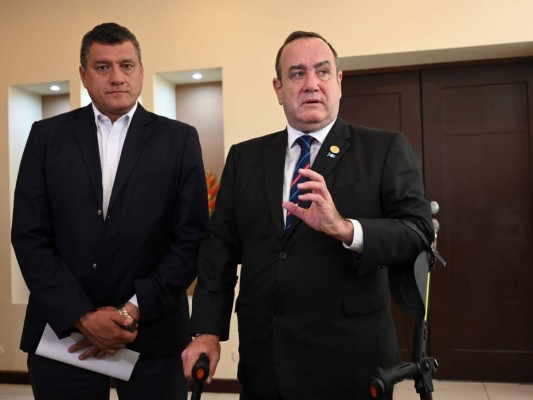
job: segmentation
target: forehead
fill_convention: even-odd
[[[132,60],[139,61],[133,43],[130,41],[126,41],[118,44],[106,44],[95,42],[91,44],[88,50],[88,59],[92,61],[109,61]]]
[[[335,65],[334,57],[333,53],[327,44],[322,40],[318,38],[300,38],[286,45],[282,52],[280,62],[282,69],[291,67],[297,65],[303,65],[309,67],[325,61],[329,61],[331,65]]]

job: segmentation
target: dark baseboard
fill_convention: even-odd
[[[240,385],[237,380],[227,379],[214,379],[210,385],[204,385],[204,392],[221,393],[240,393]],[[0,384],[21,384],[26,385],[30,384],[29,376],[27,372],[7,371],[0,371]]]
[[[3,384],[30,384],[30,381],[29,376],[27,372],[5,371],[0,371],[0,383]]]
[[[208,385],[204,385],[203,392],[219,393],[240,393],[241,388],[240,384],[238,380],[226,379],[215,379]]]

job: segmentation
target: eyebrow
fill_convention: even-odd
[[[294,70],[305,70],[306,68],[307,67],[303,64],[300,64],[292,66],[289,68],[289,72],[293,71]],[[313,67],[315,69],[324,66],[329,66],[332,64],[328,61],[326,60],[315,64]]]
[[[94,63],[95,64],[101,64],[106,63],[104,64],[111,63],[123,63],[127,62],[132,63],[136,63],[136,61],[132,58],[126,58],[128,59],[117,60],[119,61],[114,61],[106,59],[95,60]]]

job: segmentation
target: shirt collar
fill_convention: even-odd
[[[323,128],[316,131],[307,134],[315,138],[315,140],[319,142],[320,145],[325,141],[326,137],[331,129],[336,120],[335,120]],[[288,148],[290,149],[293,145],[297,138],[305,134],[302,132],[295,129],[288,124],[287,126],[288,138]]]
[[[127,124],[129,127],[129,122],[131,121],[134,114],[137,108],[139,102],[135,102],[135,104],[129,112],[121,116],[117,121],[127,116]],[[104,116],[102,117],[109,118],[106,116],[92,103],[92,106],[95,117],[96,124],[98,125],[99,120],[99,116]]]

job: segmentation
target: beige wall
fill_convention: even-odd
[[[271,86],[275,53],[287,34],[296,29],[317,30],[332,42],[341,56],[343,69],[351,69],[455,60],[528,55],[533,55],[532,0],[340,0],[327,3],[321,0],[294,1],[278,0],[207,0],[200,2],[193,0],[114,1],[104,0],[46,0],[0,0],[0,48],[2,52],[0,69],[0,370],[25,371],[25,357],[18,349],[24,306],[12,304],[11,287],[9,228],[10,224],[8,89],[10,85],[61,80],[70,82],[71,107],[80,106],[81,90],[77,72],[79,45],[82,35],[96,24],[107,21],[114,21],[129,27],[141,42],[145,72],[143,103],[150,110],[153,106],[154,73],[199,68],[222,68],[223,88],[224,149],[237,142],[284,127],[284,118]],[[221,378],[235,377],[236,342],[234,328],[231,342],[225,345],[223,362],[216,375]]]

